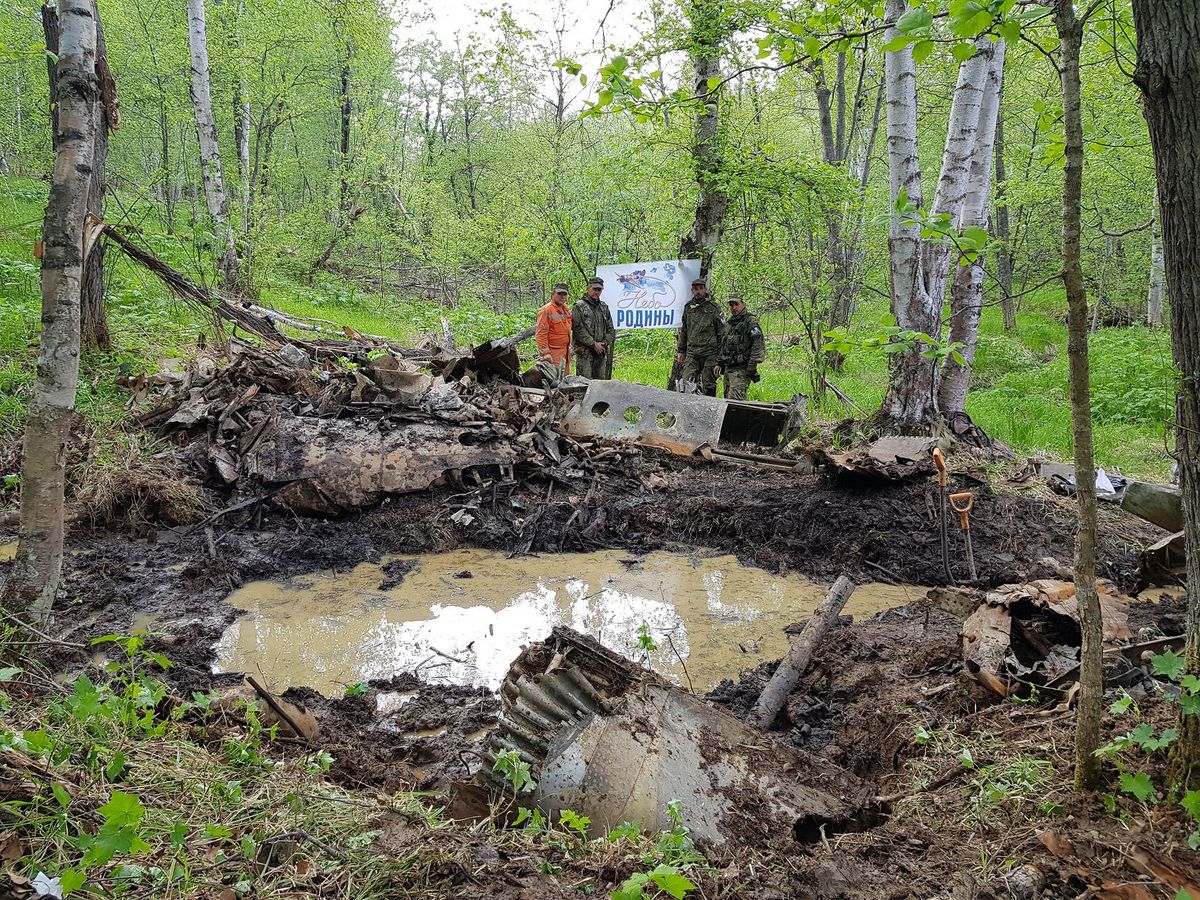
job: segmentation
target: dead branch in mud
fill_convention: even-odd
[[[762,692],[748,720],[752,725],[762,730],[768,729],[785,703],[790,692],[809,665],[814,651],[827,630],[835,621],[857,586],[843,574],[834,583],[821,605],[817,608]]]
[[[317,746],[305,736],[305,731],[301,729],[292,717],[275,698],[272,694],[259,684],[253,676],[247,674],[245,677],[247,682],[268,705],[292,730],[296,737],[310,746]]]
[[[6,612],[0,612],[0,617],[10,622],[19,628],[28,632],[40,639],[51,644],[74,649],[86,649],[84,645],[69,642],[51,637],[13,614]]]

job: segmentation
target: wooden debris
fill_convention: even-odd
[[[765,730],[772,724],[794,686],[807,668],[814,652],[824,635],[835,621],[857,586],[844,575],[839,577],[831,588],[822,604],[816,609],[798,638],[793,642],[788,653],[779,664],[774,674],[762,692],[748,721],[755,727]]]

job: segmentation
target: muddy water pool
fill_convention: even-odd
[[[463,550],[448,553],[390,558],[383,565],[363,564],[349,570],[246,584],[227,599],[244,613],[226,630],[216,647],[215,672],[246,672],[263,676],[275,689],[304,685],[336,697],[350,684],[412,671],[429,683],[476,685],[496,689],[522,647],[546,637],[554,624],[572,627],[686,685],[702,691],[745,668],[782,655],[788,649],[784,626],[807,617],[824,597],[827,588],[795,575],[776,575],[740,564],[733,556],[705,556],[660,552],[634,557],[623,551],[517,557],[489,551]],[[924,596],[921,588],[876,584],[859,587],[844,612],[861,618]]]

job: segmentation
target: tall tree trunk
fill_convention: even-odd
[[[103,221],[105,184],[104,175],[108,149],[108,110],[116,108],[115,86],[108,68],[98,10],[93,8],[96,25],[96,70],[105,114],[98,117],[93,153],[92,172],[87,200],[87,212]],[[104,247],[100,242],[86,260],[82,280],[81,315],[82,343],[86,349],[108,350],[111,345],[104,304]],[[47,52],[49,111],[52,147],[57,150],[58,110],[57,66],[54,60],[59,50],[61,25],[57,7],[47,4],[41,8],[41,17]]]
[[[171,167],[170,144],[170,128],[165,95],[160,95],[159,122],[161,145],[161,161],[163,184],[163,195],[166,208],[166,222],[167,234],[175,235],[175,208],[177,200],[176,183]]]
[[[930,213],[950,215],[950,228],[961,229],[963,209],[971,186],[972,164],[979,135],[981,108],[994,54],[994,46],[988,37],[982,36],[976,40],[976,53],[960,64],[947,127],[947,134],[937,187]],[[940,311],[944,298],[952,255],[952,246],[943,241],[924,242],[922,249],[922,270],[926,290]]]
[[[45,41],[47,74],[48,78],[48,112],[50,120],[52,149],[57,150],[59,114],[58,101],[57,68],[56,60],[60,50],[60,27],[58,10],[56,6],[47,3],[41,7],[41,17]]]
[[[243,76],[239,76],[233,102],[234,126],[234,135],[237,148],[237,170],[240,204],[240,225],[243,232],[250,230],[250,106],[246,83]]]
[[[86,211],[98,221],[104,221],[105,176],[109,144],[109,131],[119,128],[119,106],[115,84],[107,58],[103,27],[98,8],[93,1],[96,29],[96,57],[95,66],[100,96],[100,107],[97,117],[92,169]],[[112,346],[104,304],[105,288],[105,275],[104,268],[105,246],[103,241],[98,241],[85,260],[82,279],[81,308],[81,338],[83,346],[90,350],[109,350]]]
[[[698,189],[698,199],[693,225],[681,243],[680,254],[683,258],[699,258],[701,262],[701,277],[708,277],[714,253],[723,233],[729,200],[720,182],[722,155],[720,131],[720,116],[721,88],[709,89],[709,80],[720,77],[721,48],[723,29],[718,0],[690,0],[687,8],[691,26],[690,47],[695,75],[695,95],[704,99],[696,117],[693,151],[693,163]]]
[[[1195,100],[1200,94],[1200,9],[1193,0],[1134,0],[1133,11],[1138,40],[1135,80],[1143,92],[1144,108],[1155,156],[1167,291],[1169,296],[1174,358],[1181,375],[1177,404],[1176,457],[1179,463],[1187,557],[1188,616],[1186,628],[1185,673],[1200,676],[1200,397],[1200,225],[1196,222],[1200,203],[1200,158],[1195,151],[1200,142],[1200,107]],[[1171,778],[1175,785],[1200,788],[1200,715],[1181,716],[1180,737],[1171,749]]]
[[[1159,195],[1156,187],[1152,209],[1154,218],[1152,228],[1152,240],[1150,256],[1149,284],[1148,288],[1146,320],[1149,326],[1162,326],[1164,319],[1165,277],[1161,214],[1159,206]]]
[[[1064,285],[1068,304],[1068,351],[1078,522],[1075,545],[1075,584],[1082,639],[1075,755],[1075,785],[1078,790],[1093,790],[1098,783],[1099,762],[1095,754],[1099,744],[1103,694],[1102,667],[1102,623],[1096,583],[1096,544],[1097,510],[1088,353],[1088,303],[1081,262],[1081,200],[1084,153],[1081,111],[1080,64],[1083,24],[1076,16],[1072,0],[1054,0],[1054,19],[1060,43],[1059,71],[1062,89],[1065,136],[1062,249]]]
[[[96,22],[92,0],[62,0],[60,8],[61,35],[57,63],[58,122],[56,160],[43,227],[44,249],[41,274],[42,326],[37,378],[26,425],[22,462],[20,535],[16,557],[0,605],[44,622],[51,612],[62,571],[66,448],[78,385],[80,342],[80,290],[86,249],[84,227],[97,117]]]
[[[949,242],[922,240],[920,223],[905,225],[893,208],[889,244],[892,279],[892,312],[899,327],[938,336],[951,258]],[[950,230],[959,228],[970,181],[971,164],[978,136],[981,103],[992,57],[990,38],[981,35],[975,42],[976,52],[960,64],[950,111],[940,173],[930,215],[948,215]],[[888,135],[891,197],[895,203],[903,190],[908,201],[923,208],[917,135],[916,73],[911,47],[885,53],[885,75],[888,86]],[[890,354],[889,386],[878,415],[882,425],[903,432],[926,430],[938,414],[939,369],[936,361],[921,356],[926,347],[918,343],[907,350]],[[909,8],[905,0],[887,0],[887,20],[893,24]]]
[[[348,211],[349,195],[349,179],[352,113],[351,82],[351,70],[348,63],[344,63],[340,72],[340,99],[339,174],[339,217]]]
[[[201,165],[201,173],[207,207],[219,242],[224,247],[218,252],[217,265],[220,288],[231,292],[237,290],[239,262],[233,233],[228,224],[228,204],[223,180],[220,154],[213,114],[206,28],[205,0],[187,0],[191,65],[191,92],[197,128]]]
[[[911,46],[885,53],[885,76],[887,87],[887,124],[890,197],[894,200],[902,193],[919,208],[924,206],[922,179],[918,149],[916,85],[916,71]],[[933,304],[925,291],[921,274],[921,230],[919,224],[905,224],[893,207],[890,220],[888,245],[891,288],[891,310],[899,326],[934,334],[940,330],[940,307]],[[889,424],[905,428],[921,427],[933,412],[934,400],[931,383],[935,371],[933,362],[924,360],[916,350],[889,356],[889,387],[881,409],[882,416]],[[907,0],[887,0],[887,12],[889,41],[895,37],[894,23],[908,10]]]
[[[1001,310],[1005,330],[1012,331],[1016,329],[1016,304],[1013,298],[1013,262],[1007,192],[1007,181],[1005,157],[1003,102],[1003,85],[1001,91],[1001,105],[998,111],[995,136],[995,213],[994,218],[998,242],[996,276],[1001,292]]]
[[[963,362],[948,357],[944,365],[939,393],[940,410],[944,414],[963,410],[969,386],[972,366],[976,350],[983,305],[984,265],[982,253],[972,263],[956,265],[952,278],[949,341],[962,345],[960,352]],[[1004,76],[1005,42],[1001,40],[978,52],[991,56],[979,112],[977,135],[970,170],[968,191],[960,220],[960,229],[971,226],[986,227],[987,223],[994,139]]]

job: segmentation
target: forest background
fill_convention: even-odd
[[[260,304],[411,342],[449,330],[465,344],[524,328],[558,279],[581,287],[597,265],[676,257],[695,217],[698,197],[693,111],[664,101],[695,83],[690,24],[681,8],[655,0],[613,3],[602,28],[580,27],[582,4],[556,0],[537,14],[503,7],[487,10],[455,35],[427,28],[429,12],[372,2],[230,1],[208,4],[208,39],[214,111],[243,290]],[[828,364],[821,333],[839,323],[859,345],[893,323],[888,304],[888,221],[892,214],[884,133],[876,127],[884,99],[883,35],[864,40],[820,67],[760,59],[768,2],[748,13],[731,3],[723,49],[720,106],[721,187],[730,202],[710,273],[717,300],[740,294],[765,320],[770,355],[752,400],[813,393],[811,372]],[[1092,306],[1092,396],[1098,465],[1156,479],[1167,476],[1175,375],[1154,292],[1161,298],[1152,154],[1132,72],[1133,46],[1127,4],[1112,3],[1110,13],[1090,19],[1083,50],[1084,182],[1084,270]],[[1023,452],[1071,453],[1061,252],[1062,129],[1059,78],[1035,35],[1008,46],[989,204],[984,313],[966,409],[989,433]],[[100,5],[108,57],[121,101],[121,127],[110,135],[106,220],[131,227],[138,241],[199,282],[213,285],[224,238],[206,211],[190,83],[187,6],[158,0],[104,0]],[[0,431],[18,433],[32,386],[40,311],[36,244],[53,161],[45,42],[38,8],[8,0],[0,8]],[[112,344],[86,352],[78,407],[94,423],[115,422],[127,398],[112,380],[187,354],[209,324],[169,296],[153,276],[117,252],[108,252],[104,297]],[[919,51],[918,135],[921,158],[931,169],[941,156],[959,62],[953,40]],[[665,386],[671,362],[673,332],[635,333],[618,339],[616,377]],[[864,409],[878,408],[888,386],[888,357],[870,348],[854,350],[828,378]],[[644,74],[647,94],[665,99],[655,115],[614,111],[604,92],[614,65]],[[834,213],[855,237],[850,279],[831,260],[829,224]],[[816,408],[828,420],[851,412],[828,392]],[[833,128],[840,154],[823,145]]]

